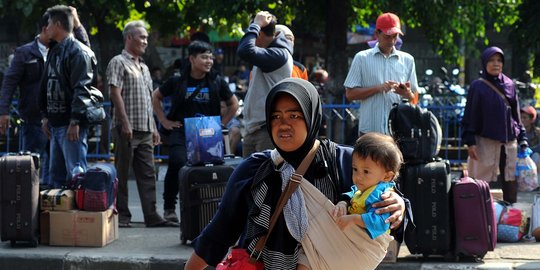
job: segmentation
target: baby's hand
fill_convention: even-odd
[[[347,203],[344,201],[339,201],[335,206],[333,210],[332,215],[334,218],[335,221],[337,218],[342,216],[346,214],[347,212]]]
[[[341,216],[336,219],[336,223],[341,230],[343,230],[348,226],[355,223],[355,220],[357,215],[345,215]]]

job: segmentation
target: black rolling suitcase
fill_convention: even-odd
[[[216,165],[212,166],[185,166],[181,168],[179,175],[180,182],[179,186],[180,200],[180,228],[181,232],[180,241],[184,244],[195,239],[209,222],[216,212],[227,182],[234,169],[230,166],[224,165]]]
[[[39,176],[38,172],[39,162],[39,155],[33,154],[9,154],[0,158],[0,187],[1,241],[11,241],[12,247],[18,242],[25,242],[34,247],[38,246],[39,232]]]
[[[450,205],[450,191],[451,185],[450,166],[448,161],[434,161],[426,164],[406,165],[402,168],[399,183],[405,197],[409,199],[411,203],[414,222],[417,228],[413,229],[408,228],[405,233],[405,242],[411,254],[423,254],[424,256],[435,255],[442,255],[449,259],[453,256],[452,252],[453,250],[451,217],[453,213]]]
[[[235,156],[232,150],[231,151],[230,142],[229,131],[228,129],[224,129],[223,131],[222,129],[223,134],[225,150],[224,163],[224,165],[230,166],[234,168],[235,168],[243,161],[243,157],[239,156]]]

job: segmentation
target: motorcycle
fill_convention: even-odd
[[[445,137],[459,137],[459,124],[463,115],[466,102],[466,89],[459,84],[459,76],[460,72],[458,68],[454,68],[450,76],[448,71],[445,67],[441,67],[440,70],[443,76],[433,76],[433,70],[429,69],[425,70],[425,75],[420,84],[425,92],[426,93],[420,95],[420,104],[421,106],[430,110],[438,117],[440,122],[444,123],[443,130],[445,133]]]
[[[429,69],[426,70],[424,78],[420,81],[419,85],[421,89],[419,92],[421,96],[420,99],[421,100],[420,104],[425,107],[430,106],[464,106],[466,99],[466,89],[459,84],[459,76],[460,72],[458,68],[453,68],[450,78],[448,71],[445,67],[441,67],[442,76],[433,76],[433,70]]]

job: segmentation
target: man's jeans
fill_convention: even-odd
[[[88,164],[86,159],[88,147],[87,140],[87,127],[79,126],[79,141],[69,141],[67,137],[67,130],[69,126],[63,126],[61,127],[51,127],[52,138],[50,144],[50,169],[49,171],[53,188],[60,188],[66,185],[68,180],[71,179],[71,172],[78,162],[85,172]]]
[[[21,126],[22,147],[20,148],[24,151],[28,151],[40,154],[40,165],[41,169],[40,178],[40,183],[43,185],[52,185],[50,180],[49,169],[49,149],[48,139],[42,130],[40,123],[26,123]]]

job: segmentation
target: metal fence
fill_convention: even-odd
[[[463,146],[460,139],[461,129],[460,121],[464,108],[461,106],[444,106],[432,105],[425,107],[429,110],[437,117],[441,126],[443,133],[441,148],[439,154],[440,157],[449,160],[451,164],[456,165],[466,162],[467,156],[467,150]],[[357,134],[357,111],[360,105],[353,103],[348,104],[344,103],[336,104],[323,104],[323,128],[320,135],[342,144],[351,144],[356,140]],[[113,156],[114,146],[111,138],[110,117],[100,125],[91,127],[88,134],[88,159],[93,160],[103,159],[108,160]],[[16,152],[20,151],[21,141],[19,129],[19,121],[13,119],[17,119],[17,113],[13,108],[12,113],[12,124],[6,135],[0,137],[0,155],[9,152]],[[165,137],[162,144],[155,147],[155,159],[162,160],[168,159],[168,143]],[[104,103],[110,116],[110,103]],[[167,104],[163,106],[167,109]]]

